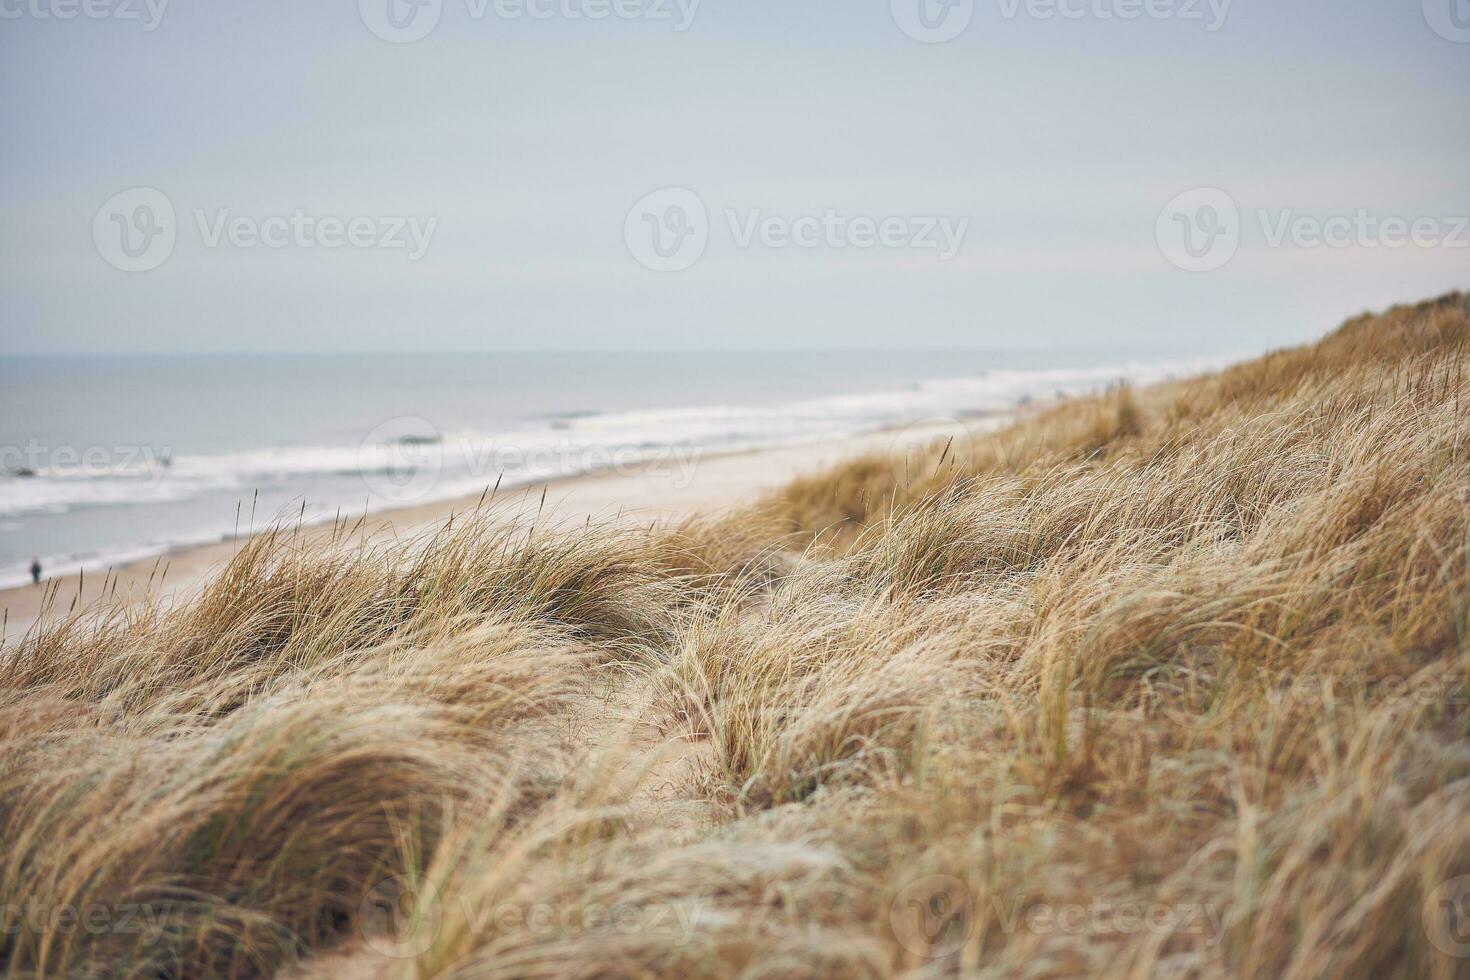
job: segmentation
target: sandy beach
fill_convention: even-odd
[[[965,422],[926,420],[909,426],[853,437],[757,450],[700,456],[689,472],[656,464],[579,475],[502,490],[497,495],[496,517],[508,521],[535,515],[545,524],[568,526],[588,521],[639,524],[676,520],[698,513],[718,511],[750,501],[800,475],[822,471],[840,460],[872,453],[902,454],[950,434],[995,428],[1003,418],[999,416]],[[4,616],[3,640],[13,642],[24,636],[44,614],[48,619],[85,608],[108,594],[142,599],[149,595],[163,603],[178,603],[229,561],[250,534],[236,538],[177,550],[112,569],[46,579],[39,585],[0,590],[0,616]],[[359,533],[371,539],[415,537],[478,505],[479,495],[376,512],[363,523]],[[329,534],[329,525],[307,533]]]

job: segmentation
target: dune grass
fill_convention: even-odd
[[[325,546],[284,529],[252,540],[218,579],[178,610],[96,609],[51,623],[5,651],[0,667],[1,962],[12,976],[370,976],[432,978],[555,976],[817,976],[1453,978],[1470,972],[1470,299],[1460,294],[1351,321],[1321,341],[1198,378],[1060,402],[990,435],[942,440],[903,461],[871,456],[794,484],[738,513],[672,527],[521,528],[482,511],[418,542],[374,544],[344,533]]]

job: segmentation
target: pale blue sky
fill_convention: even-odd
[[[475,18],[476,0],[444,0],[438,26],[419,42],[389,43],[370,32],[356,2],[172,0],[151,32],[145,0],[88,0],[105,11],[127,1],[140,20],[36,17],[69,0],[0,0],[0,253],[0,353],[327,350],[1125,345],[1223,351],[1300,341],[1361,310],[1470,286],[1470,247],[1272,247],[1257,215],[1434,219],[1448,233],[1470,210],[1470,46],[1436,34],[1418,0],[1347,5],[1339,0],[1234,0],[1218,29],[1181,17],[1100,20],[1125,0],[1071,0],[1083,17],[1040,19],[1004,0],[977,0],[969,28],[947,44],[920,43],[899,29],[887,0],[702,0],[685,32],[659,19]],[[724,212],[795,217],[832,210],[843,216],[968,218],[964,245],[951,261],[910,249],[739,247]],[[402,250],[209,247],[193,213],[261,218],[291,214],[438,219],[426,252],[414,262]],[[1179,193],[1199,186],[1225,189],[1243,214],[1239,252],[1220,270],[1192,274],[1169,264],[1154,237],[1159,212]],[[643,268],[623,240],[628,210],[646,194],[670,186],[695,190],[711,213],[709,248],[693,268],[668,274]],[[107,199],[133,186],[161,189],[178,211],[178,245],[158,269],[127,274],[106,264],[93,241],[93,218]]]

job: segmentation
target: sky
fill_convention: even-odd
[[[0,354],[363,351],[1106,347],[1225,352],[1303,342],[1357,313],[1470,285],[1470,0],[1352,3],[1330,0],[329,0],[0,0]]]

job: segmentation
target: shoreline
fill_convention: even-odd
[[[744,504],[806,473],[819,471],[848,458],[877,453],[891,453],[960,432],[971,434],[995,429],[1016,416],[1014,412],[998,412],[963,420],[921,420],[864,434],[778,446],[697,455],[692,478],[685,483],[653,461],[613,470],[595,471],[518,485],[498,493],[496,519],[507,522],[542,511],[559,525],[592,521],[641,523],[676,521],[704,512],[716,512]],[[41,584],[0,588],[0,643],[11,644],[23,638],[43,616],[53,623],[110,595],[171,605],[185,598],[222,568],[242,546],[265,528],[204,544],[180,546],[102,571],[83,571],[43,579]],[[353,535],[364,540],[414,536],[441,526],[455,515],[474,508],[484,498],[477,494],[389,508],[349,518],[362,524]],[[334,525],[328,522],[304,526],[305,535],[329,535]]]
[[[10,537],[0,580],[0,596],[30,588],[27,563],[38,556],[49,580],[97,575],[236,540],[250,533],[257,502],[260,525],[294,519],[303,496],[317,505],[303,526],[328,525],[336,514],[380,516],[434,502],[445,508],[485,490],[501,472],[513,474],[514,486],[540,485],[613,469],[626,473],[653,457],[682,466],[701,459],[861,440],[923,420],[955,420],[1015,414],[1026,406],[1096,391],[1119,382],[1137,385],[1212,370],[1241,356],[1083,364],[984,368],[972,375],[955,375],[934,363],[925,379],[782,402],[714,406],[715,422],[698,403],[636,411],[530,413],[524,433],[512,428],[504,439],[467,429],[444,434],[422,419],[403,415],[375,427],[378,453],[363,457],[373,433],[354,454],[348,440],[293,439],[277,431],[278,447],[182,454],[136,446],[92,447],[84,452],[105,452],[127,480],[114,481],[106,461],[77,467],[78,449],[61,445],[51,460],[33,437],[32,457],[0,464],[0,490],[5,491]],[[440,466],[427,488],[401,482],[398,456],[380,451],[394,443],[432,442],[440,446]],[[556,431],[585,416],[597,421],[591,433],[575,437]],[[164,476],[176,462],[181,486],[163,486]],[[7,479],[7,474],[39,476],[34,487]]]

